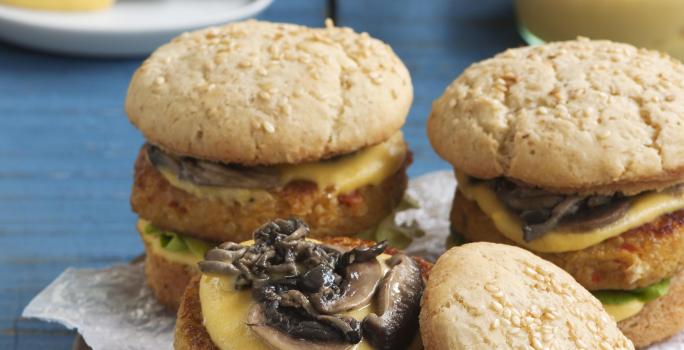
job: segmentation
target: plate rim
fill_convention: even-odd
[[[34,10],[18,8],[7,5],[0,4],[0,27],[2,27],[2,22],[35,30],[43,30],[58,31],[64,33],[72,33],[96,35],[120,35],[143,34],[159,34],[174,31],[184,31],[213,25],[224,22],[231,22],[236,20],[249,18],[263,11],[271,5],[274,0],[249,0],[248,4],[238,7],[222,16],[204,21],[203,24],[201,20],[191,24],[182,25],[166,24],[162,26],[147,28],[132,28],[128,27],[106,28],[89,28],[81,26],[55,25],[51,22],[42,22],[38,20],[32,20],[28,21],[13,14],[12,12],[30,12]],[[54,15],[64,15],[66,12],[58,12]]]

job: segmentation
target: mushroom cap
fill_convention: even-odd
[[[150,142],[172,153],[208,160],[247,165],[294,163],[316,160],[354,151],[386,140],[403,126],[413,98],[413,88],[408,70],[388,45],[363,33],[359,34],[348,28],[333,27],[313,28],[290,24],[263,22],[250,20],[183,34],[155,51],[134,74],[130,83],[125,108],[130,120]]]
[[[513,246],[489,243],[472,243],[451,249],[438,259],[431,272],[423,297],[420,318],[421,337],[426,350],[489,349],[515,348],[552,349],[586,348],[591,349],[634,349],[633,345],[620,331],[615,322],[603,309],[599,301],[579,284],[565,271],[527,251]]]

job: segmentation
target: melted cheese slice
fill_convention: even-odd
[[[233,188],[209,186],[197,185],[191,182],[179,179],[175,174],[167,170],[159,168],[160,173],[172,186],[180,189],[197,197],[212,200],[217,200],[231,203],[235,203],[242,206],[246,205],[251,202],[268,200],[272,197],[267,191],[263,190],[253,189]]]
[[[507,208],[503,202],[499,200],[492,188],[487,183],[471,183],[467,177],[457,174],[458,188],[467,199],[475,201],[483,212],[492,220],[499,231],[505,236],[521,246],[533,251],[548,253],[556,253],[581,250],[597,244],[654,220],[660,216],[684,208],[684,194],[650,192],[639,195],[634,198],[629,209],[621,218],[610,224],[584,232],[570,231],[565,231],[561,228],[557,228],[537,239],[528,242],[523,239],[522,223],[518,217]]]
[[[154,235],[145,233],[145,228],[149,223],[143,219],[139,219],[136,225],[136,227],[141,237],[155,255],[161,256],[172,262],[178,263],[197,268],[198,262],[202,260],[200,257],[188,251],[186,252],[179,252],[171,251],[162,247],[159,239]]]
[[[407,150],[401,132],[397,132],[388,140],[377,145],[366,148],[355,153],[330,160],[293,165],[281,166],[283,184],[296,180],[304,180],[316,183],[320,189],[333,188],[335,193],[347,193],[367,185],[378,185],[385,179],[395,173],[402,165],[405,159]]]
[[[216,276],[203,274],[200,281],[199,293],[204,325],[214,344],[222,350],[271,350],[256,334],[254,334],[245,323],[248,312],[253,303],[250,290],[239,291],[234,289],[235,277]],[[354,310],[344,314],[355,318],[360,321],[376,309],[372,303],[362,309]],[[363,339],[360,343],[349,348],[355,350],[370,350],[374,349]],[[390,269],[384,262],[391,256],[384,254],[376,257],[381,264],[384,273]]]
[[[617,322],[624,320],[637,314],[644,308],[645,303],[635,298],[627,302],[619,304],[602,304],[607,313]]]
[[[299,164],[277,166],[283,184],[297,180],[315,182],[319,189],[330,189],[334,193],[348,193],[367,185],[377,185],[400,169],[406,158],[407,148],[401,132],[398,132],[385,142],[364,149],[354,153],[329,160]],[[214,199],[233,202],[242,205],[271,198],[269,192],[264,190],[218,187],[197,185],[187,181],[181,180],[171,172],[159,169],[163,176],[171,185],[201,198]]]
[[[14,6],[40,10],[65,11],[88,11],[104,9],[112,5],[113,0],[0,0],[0,3],[2,3]]]

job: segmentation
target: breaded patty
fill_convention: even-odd
[[[648,286],[673,275],[684,268],[684,210],[663,215],[651,222],[583,250],[559,253],[535,253],[559,266],[570,273],[579,283],[589,290],[617,289],[626,290]],[[493,222],[479,207],[475,202],[468,200],[457,190],[451,212],[451,225],[454,232],[463,235],[467,241],[485,241],[517,245],[498,231]]]
[[[199,294],[199,285],[200,275],[190,281],[183,295],[177,317],[174,340],[174,350],[217,350],[218,348],[213,342],[203,324],[203,319]],[[347,237],[332,237],[323,239],[323,243],[337,246],[350,248],[360,246],[371,246],[373,242]],[[432,264],[421,258],[414,257],[420,268],[424,279],[427,281]],[[399,251],[395,249],[389,248],[384,252],[391,255],[397,254]]]
[[[270,198],[256,201],[244,205],[213,199],[202,198],[172,186],[148,160],[142,149],[135,163],[135,177],[131,198],[132,209],[142,218],[160,228],[184,233],[198,238],[216,241],[243,241],[251,238],[252,231],[269,220],[280,217],[299,217],[310,225],[312,237],[337,236],[352,236],[364,230],[372,228],[390,213],[400,201],[407,186],[406,167],[410,164],[411,158],[409,152],[403,165],[396,173],[385,179],[378,185],[365,186],[351,193],[336,195],[324,189],[319,189],[314,182],[291,182],[282,189],[269,191]]]

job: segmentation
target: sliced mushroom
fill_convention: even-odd
[[[193,158],[176,156],[165,152],[158,147],[148,144],[147,147],[147,154],[148,158],[153,165],[159,169],[164,169],[176,175],[179,179],[191,182],[198,185],[224,187],[258,189],[266,189],[275,188],[281,186],[280,173],[276,167],[243,167],[206,161]]]
[[[364,337],[375,349],[381,350],[400,349],[408,347],[415,336],[418,325],[418,318],[420,306],[420,300],[423,292],[424,286],[419,267],[414,260],[402,254],[397,254],[387,262],[392,268],[381,282],[377,295],[377,314],[370,313],[364,320],[362,326]]]
[[[297,350],[301,349],[314,350],[352,350],[357,348],[358,344],[351,344],[339,342],[317,342],[295,338],[276,328],[268,325],[266,317],[260,304],[254,304],[249,311],[247,319],[247,324],[251,330],[273,349],[282,350]],[[310,328],[311,332],[318,331],[313,323]]]
[[[539,223],[533,223],[531,224],[527,223],[523,225],[523,237],[525,241],[530,241],[540,237],[555,228],[563,217],[574,214],[578,209],[585,197],[571,196],[566,198],[554,206],[547,220]]]
[[[345,268],[342,284],[340,290],[342,294],[321,284],[321,292],[315,293],[311,295],[311,302],[318,312],[329,314],[335,314],[362,307],[370,303],[373,296],[382,278],[382,269],[376,258],[365,262],[353,263]]]
[[[175,174],[179,174],[181,170],[181,166],[179,160],[171,156],[164,152],[159,148],[148,143],[145,148],[148,160],[158,169],[164,169],[169,171]]]
[[[387,247],[388,243],[386,240],[369,247],[356,247],[350,250],[343,253],[338,262],[337,265],[338,268],[344,268],[352,264],[357,263],[375,260],[377,256],[383,253]]]
[[[631,206],[631,202],[628,200],[615,200],[612,202],[595,207],[590,210],[584,210],[580,211],[575,214],[565,218],[561,221],[559,225],[566,229],[579,232],[585,232],[600,227],[605,226],[616,221],[625,215]]]

